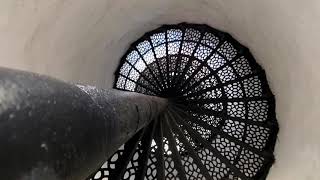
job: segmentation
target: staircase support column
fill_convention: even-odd
[[[91,173],[96,171],[117,149],[142,128],[166,109],[168,101],[162,98],[135,93],[116,90],[104,90],[89,86],[73,85],[49,77],[21,71],[0,68],[0,173],[1,179],[12,180],[79,180],[84,179]]]

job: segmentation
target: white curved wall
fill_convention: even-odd
[[[320,1],[316,0],[303,1],[293,0],[241,0],[137,0],[49,0],[45,1],[35,0],[0,0],[0,66],[22,69],[50,75],[68,81],[86,83],[103,87],[112,87],[113,73],[118,64],[120,58],[130,43],[135,40],[145,32],[157,27],[162,24],[183,22],[206,23],[212,26],[230,33],[241,42],[249,47],[258,61],[266,70],[271,87],[277,98],[277,114],[280,125],[280,131],[275,153],[277,160],[269,175],[269,180],[320,180],[320,174],[320,100],[320,59],[320,50],[319,46],[320,38]]]

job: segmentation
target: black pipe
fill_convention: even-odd
[[[114,152],[140,129],[148,124],[151,120],[159,115],[167,107],[167,100],[161,98],[134,93],[115,90],[102,90],[89,86],[75,86],[49,77],[21,71],[0,68],[0,179],[9,180],[79,180],[84,179],[102,165],[107,159]]]

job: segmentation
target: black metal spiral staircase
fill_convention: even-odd
[[[114,88],[127,91],[132,91],[149,95],[169,98],[169,108],[161,115],[151,121],[148,126],[142,129],[127,142],[118,149],[100,169],[88,179],[92,180],[131,180],[135,179],[148,180],[158,179],[201,180],[219,180],[230,179],[234,180],[257,179],[265,179],[274,160],[273,152],[278,130],[278,126],[275,115],[275,99],[269,88],[264,70],[258,65],[248,49],[239,43],[228,34],[204,25],[182,23],[177,25],[166,25],[147,33],[137,41],[132,44],[124,56],[116,73],[116,79]]]

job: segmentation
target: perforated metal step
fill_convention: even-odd
[[[123,57],[117,73],[114,88],[129,91],[170,98],[170,104],[167,111],[144,128],[125,144],[89,179],[98,180],[114,180],[123,179],[127,180],[140,179],[150,180],[175,179],[185,180],[212,179],[216,180],[225,179],[241,180],[248,179],[265,179],[269,169],[274,161],[273,151],[278,131],[278,126],[275,115],[275,99],[269,88],[264,70],[258,65],[248,49],[239,43],[228,34],[204,25],[182,23],[177,25],[166,25],[147,33],[137,41],[132,44],[127,52]]]

